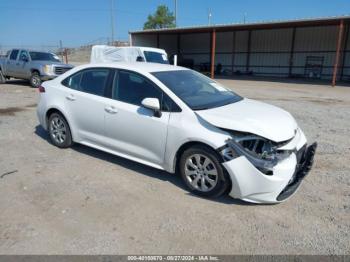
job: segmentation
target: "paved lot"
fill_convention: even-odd
[[[252,205],[226,197],[215,200],[208,200],[191,195],[185,190],[179,177],[79,145],[63,150],[54,147],[47,140],[47,135],[38,125],[35,109],[38,97],[36,90],[29,88],[25,82],[15,81],[0,87],[0,254],[132,254],[136,253],[185,254],[239,254],[350,254],[350,170],[349,166],[350,140],[350,87],[339,87],[332,89],[326,85],[308,85],[301,83],[287,83],[240,80],[221,80],[242,95],[280,106],[291,112],[300,124],[310,141],[318,140],[319,148],[314,169],[305,180],[297,194],[286,202],[278,205]]]

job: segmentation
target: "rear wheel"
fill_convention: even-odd
[[[72,139],[71,132],[68,124],[64,117],[61,114],[57,113],[52,113],[49,118],[48,122],[48,126],[50,138],[51,142],[58,147],[62,148],[66,148],[71,146],[73,144]]]
[[[40,76],[38,72],[34,71],[31,76],[30,79],[30,85],[35,88],[39,87],[40,86],[42,82]]]
[[[2,84],[6,83],[6,79],[1,70],[0,71],[0,84]]]
[[[198,145],[185,150],[180,159],[179,167],[182,178],[190,191],[198,195],[208,197],[217,197],[224,193],[230,183],[226,176],[223,168],[215,151],[208,147]]]

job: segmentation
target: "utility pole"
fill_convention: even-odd
[[[246,19],[247,13],[244,13],[243,22],[244,25],[246,23]]]
[[[212,14],[210,9],[208,9],[208,23],[209,27],[211,24],[211,20]]]
[[[177,27],[177,0],[174,0],[175,4],[175,12],[174,10],[175,18],[175,27]]]
[[[60,51],[62,59],[63,62],[63,49],[62,40],[60,40],[59,43],[60,47]]]
[[[111,43],[113,46],[114,38],[114,0],[110,0],[111,2]]]

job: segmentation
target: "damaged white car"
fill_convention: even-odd
[[[274,203],[283,201],[294,193],[311,168],[317,144],[307,145],[306,138],[294,119],[288,112],[271,105],[241,97],[209,78],[189,69],[174,66],[148,63],[115,63],[111,64],[91,64],[77,67],[51,81],[45,82],[39,89],[41,95],[37,110],[38,117],[41,124],[49,133],[52,144],[65,149],[76,142],[173,173],[178,172],[191,192],[203,196],[212,197],[227,193],[234,198],[257,203]]]

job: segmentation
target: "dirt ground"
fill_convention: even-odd
[[[350,88],[292,82],[256,81],[242,79],[238,80],[220,80],[225,84],[244,96],[277,105],[291,112],[297,120],[311,143],[315,139],[319,144],[314,168],[295,195],[286,202],[275,205],[254,205],[233,199],[227,196],[214,200],[203,199],[188,193],[182,183],[180,177],[80,145],[64,150],[56,148],[48,142],[48,136],[39,125],[35,114],[38,92],[21,81],[13,81],[0,87],[0,254],[350,254],[350,138]]]

